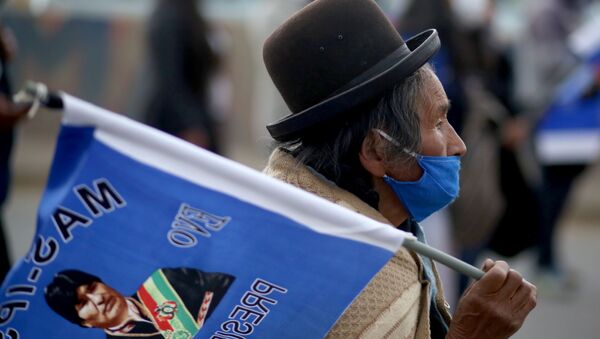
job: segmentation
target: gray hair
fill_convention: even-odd
[[[376,209],[379,198],[374,190],[370,175],[362,166],[358,156],[364,140],[372,129],[381,129],[398,141],[398,146],[388,142],[384,143],[383,151],[387,161],[409,162],[415,160],[402,150],[406,149],[415,152],[420,150],[421,142],[419,117],[417,111],[418,104],[424,96],[423,89],[423,82],[432,68],[426,64],[409,77],[404,79],[379,97],[361,105],[344,115],[344,120],[339,120],[314,130],[308,132],[300,138],[290,142],[279,144],[279,146],[293,155],[297,161],[312,168],[342,188],[351,192]]]

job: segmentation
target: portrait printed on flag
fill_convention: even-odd
[[[108,338],[160,338],[175,339],[192,338],[197,334],[219,303],[235,279],[232,275],[221,273],[210,273],[191,268],[164,268],[155,271],[138,289],[133,295],[127,297],[96,276],[79,270],[63,270],[56,274],[45,290],[45,299],[49,307],[65,319],[79,326],[104,330]]]

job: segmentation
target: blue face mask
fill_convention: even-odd
[[[461,161],[459,156],[425,156],[406,151],[409,154],[415,157],[419,165],[423,170],[423,175],[419,180],[412,182],[404,182],[396,180],[384,175],[384,180],[393,190],[397,196],[414,219],[418,222],[423,220],[432,214],[453,202],[459,196],[459,177],[461,165]],[[389,141],[398,146],[400,144],[384,132],[377,129],[377,132]]]

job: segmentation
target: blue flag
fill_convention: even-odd
[[[36,233],[29,252],[12,270],[0,289],[0,338],[242,338],[321,338],[372,278],[400,247],[408,234],[384,225],[156,130],[63,94],[65,107],[62,126],[47,186],[39,207]]]

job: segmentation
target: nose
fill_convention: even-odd
[[[462,139],[456,132],[452,126],[451,128],[451,135],[448,150],[448,155],[457,156],[463,157],[466,153],[467,149],[466,145]]]

